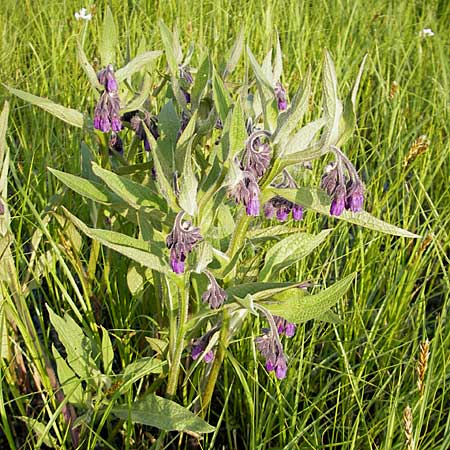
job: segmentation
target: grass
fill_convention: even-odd
[[[290,368],[286,379],[281,383],[264,373],[252,339],[259,334],[260,323],[247,321],[229,349],[209,414],[209,423],[221,423],[217,434],[205,436],[201,448],[294,449],[407,449],[402,414],[409,404],[412,410],[415,449],[445,450],[450,447],[450,393],[449,262],[450,172],[449,136],[450,75],[448,21],[450,5],[442,1],[418,2],[359,1],[275,2],[254,1],[236,5],[235,1],[202,1],[194,2],[110,2],[120,31],[122,59],[135,54],[141,45],[148,49],[162,48],[156,21],[162,17],[168,26],[177,23],[183,43],[194,42],[198,48],[208,47],[216,59],[228,51],[242,26],[253,52],[260,60],[268,49],[273,30],[278,29],[284,55],[284,80],[289,92],[295,88],[311,64],[315,94],[310,116],[320,113],[320,86],[322,51],[325,46],[334,56],[339,81],[349,89],[364,53],[370,54],[359,94],[358,130],[345,148],[366,182],[369,208],[373,214],[424,237],[414,241],[392,237],[307,214],[301,227],[315,233],[327,225],[335,228],[326,245],[286,274],[286,279],[334,280],[356,271],[359,275],[351,293],[336,308],[344,324],[305,323],[286,345]],[[144,298],[130,294],[125,276],[130,262],[110,253],[103,248],[97,273],[82,277],[87,240],[56,220],[59,205],[86,216],[87,208],[46,170],[47,166],[79,174],[81,132],[10,96],[0,86],[0,104],[8,98],[11,109],[7,140],[12,155],[7,199],[12,216],[14,274],[7,283],[1,281],[2,346],[0,415],[2,448],[35,448],[39,437],[19,416],[31,417],[49,425],[50,434],[63,445],[67,432],[60,419],[37,337],[49,354],[56,337],[48,325],[46,304],[59,314],[67,311],[100,346],[96,325],[106,326],[115,338],[117,365],[123,367],[148,351],[144,336],[151,336],[152,318],[157,307],[150,291]],[[91,112],[93,97],[75,56],[75,35],[83,25],[72,18],[81,5],[72,1],[15,2],[6,0],[0,13],[0,82]],[[149,449],[151,430],[124,425],[120,431],[111,422],[101,431],[92,429],[86,448],[93,448],[94,435],[103,448]],[[417,391],[415,367],[420,353],[419,344],[428,338],[431,343],[423,396]],[[100,20],[95,16],[84,34],[87,56],[94,60]],[[414,140],[425,133],[431,144],[423,154],[403,165]],[[188,406],[200,390],[200,375],[194,375],[178,400]],[[435,37],[420,39],[419,30],[432,27]],[[232,79],[240,80],[246,71],[242,61]],[[103,439],[112,432],[116,436],[108,448]],[[310,176],[318,183],[321,174],[318,167]],[[37,385],[33,372],[41,375],[45,385]],[[133,395],[142,394],[146,386],[139,383]],[[104,2],[96,3],[97,16],[103,10]],[[15,327],[5,325],[5,314]],[[173,436],[173,446],[179,445],[179,437]]]

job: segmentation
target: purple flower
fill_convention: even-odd
[[[119,153],[119,154],[123,154],[123,143],[119,135],[114,133],[113,133],[110,138],[108,143],[108,147],[112,150],[113,150]]]
[[[219,331],[220,326],[216,326],[210,330],[201,337],[194,340],[192,345],[191,354],[192,359],[194,360],[198,359],[200,355],[204,353],[212,337],[215,333]],[[206,363],[211,363],[214,359],[214,350],[210,350],[205,353],[203,358]]]
[[[281,222],[283,222],[287,220],[290,209],[286,207],[283,206],[279,208],[276,213],[277,219]]]
[[[207,276],[210,282],[206,291],[202,294],[202,298],[203,302],[208,303],[212,309],[216,309],[220,307],[224,302],[227,298],[227,294],[225,290],[220,287],[214,277],[209,271],[205,270],[204,272]]]
[[[192,226],[191,222],[187,221],[182,222],[182,217],[184,213],[179,212],[176,217],[173,229],[166,239],[167,246],[170,250],[170,263],[173,271],[177,274],[183,273],[185,268],[185,261],[186,257],[196,244],[198,242],[202,239],[202,237],[198,228]]]
[[[94,128],[104,132],[108,132],[112,130],[116,132],[121,131],[121,121],[119,117],[120,107],[120,100],[116,93],[109,93],[105,90],[98,101],[94,111]]]
[[[143,118],[140,117],[138,112],[136,111],[134,115],[129,120],[131,127],[135,132],[136,137],[140,140],[144,142],[144,148],[147,152],[151,150],[151,146],[149,141],[147,135],[144,125],[146,126],[156,141],[159,137],[159,133],[157,123],[157,119],[155,116],[151,116],[148,112],[145,112]]]
[[[113,67],[110,63],[106,68],[100,71],[97,75],[99,82],[103,85],[107,92],[113,92],[117,91],[118,87],[116,79],[114,74]]]
[[[258,216],[260,208],[259,197],[260,190],[257,182],[253,173],[249,171],[242,171],[242,179],[234,186],[232,188],[229,195],[233,197],[237,204],[243,203],[246,208],[247,215],[252,216]]]
[[[262,142],[262,138],[267,139],[270,135],[266,130],[257,130],[250,135],[246,142],[245,154],[243,160],[244,166],[246,171],[252,172],[256,179],[261,178],[269,167],[271,159],[271,148],[268,142]]]
[[[294,204],[293,208],[292,209],[292,216],[295,221],[301,221],[303,218],[303,207],[300,205]]]
[[[275,215],[276,210],[271,201],[268,201],[263,205],[265,217],[269,219],[274,217]]]
[[[263,335],[255,339],[256,346],[266,360],[265,365],[267,371],[275,371],[275,374],[278,379],[282,379],[286,377],[287,371],[287,362],[284,354],[283,349],[278,337],[277,331],[271,330],[265,330]]]
[[[345,209],[346,195],[346,190],[344,185],[340,184],[336,189],[334,195],[330,208],[330,214],[334,216],[340,216],[344,210]]]
[[[296,325],[293,323],[291,323],[279,316],[273,316],[274,320],[277,327],[278,334],[280,334],[280,335],[284,333],[287,337],[291,337],[294,336],[296,329]]]
[[[287,103],[286,92],[280,82],[277,82],[275,86],[274,91],[277,101],[277,103],[279,111],[283,111],[287,109]]]
[[[359,182],[354,182],[348,189],[346,201],[346,208],[354,212],[358,212],[362,210],[364,199],[363,185]]]

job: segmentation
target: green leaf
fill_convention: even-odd
[[[309,107],[309,99],[311,95],[311,70],[309,68],[305,78],[294,96],[290,107],[285,111],[280,114],[279,113],[277,127],[274,133],[273,140],[274,144],[280,143],[288,139],[291,133],[299,124],[302,120]]]
[[[166,261],[166,256],[162,253],[162,249],[154,242],[146,242],[127,236],[123,234],[107,230],[89,228],[80,220],[64,208],[65,213],[79,229],[85,233],[89,237],[139,263],[144,266],[162,273],[170,273],[169,267]]]
[[[52,352],[55,360],[58,378],[60,384],[65,396],[70,403],[77,404],[83,404],[85,399],[84,399],[82,386],[81,383],[81,379],[77,377],[73,370],[69,366],[54,346],[52,346]]]
[[[294,203],[301,204],[309,209],[339,220],[341,220],[370,229],[392,235],[410,238],[420,238],[420,236],[403,229],[390,224],[373,216],[369,213],[365,211],[357,212],[353,212],[345,210],[339,217],[331,216],[329,212],[331,202],[327,194],[322,190],[315,188],[283,189],[269,187],[264,191],[264,195],[268,198],[275,195],[279,195]]]
[[[7,195],[8,169],[9,171],[9,150],[7,146],[6,139],[6,134],[8,125],[9,107],[9,103],[5,101],[3,109],[0,115],[0,197],[3,196],[4,200],[0,199],[5,207]]]
[[[138,210],[142,207],[155,207],[163,210],[165,206],[161,198],[157,195],[149,188],[133,181],[125,176],[120,176],[110,171],[104,169],[93,162],[92,167],[94,174],[100,178],[113,192],[133,208]]]
[[[273,93],[273,88],[270,81],[268,80],[261,67],[257,61],[250,48],[247,45],[247,52],[251,66],[258,81],[262,87],[265,93]],[[263,96],[266,97],[266,95]]]
[[[275,295],[274,298],[279,303],[268,303],[264,305],[271,313],[282,317],[290,322],[299,324],[309,320],[321,317],[333,306],[337,303],[342,296],[346,293],[354,279],[356,274],[353,273],[330,287],[314,295],[307,295],[300,289],[291,289],[280,294]]]
[[[47,305],[50,321],[57,333],[59,339],[64,346],[67,354],[67,363],[81,379],[88,381],[96,373],[98,373],[98,369],[92,357],[93,350],[91,342],[85,335],[83,331],[70,316],[66,315],[62,318],[52,311],[52,309]]]
[[[174,41],[174,36],[170,29],[166,26],[162,20],[160,20],[159,25],[162,40],[166,55],[167,60],[171,74],[176,77],[178,74],[178,66],[182,61],[177,58],[177,47]]]
[[[108,375],[112,373],[112,366],[114,358],[114,352],[111,340],[108,332],[105,328],[101,327],[102,329],[102,355],[104,374]]]
[[[214,103],[220,119],[224,123],[227,117],[231,102],[230,96],[225,87],[222,80],[214,68],[213,73],[213,89]]]
[[[210,61],[209,55],[206,55],[201,64],[195,77],[195,78],[191,93],[191,99],[193,110],[195,110],[199,107],[202,96],[204,91],[207,86],[208,81],[210,77],[211,66]]]
[[[223,72],[222,77],[224,80],[229,74],[233,72],[238,63],[242,53],[244,43],[245,31],[245,27],[241,27],[239,34],[234,44],[232,50],[231,48],[230,56],[226,64],[226,66]]]
[[[152,357],[144,357],[138,359],[124,368],[123,377],[126,380],[132,380],[134,382],[152,373],[161,373],[163,368],[167,363]]]
[[[21,90],[4,85],[9,92],[26,101],[45,110],[59,119],[71,125],[81,128],[83,127],[83,114],[77,110],[65,107],[45,98],[39,97]]]
[[[152,85],[152,81],[150,75],[146,72],[140,89],[140,93],[136,96],[124,107],[120,109],[120,112],[123,113],[138,110],[140,110],[149,97],[151,91]]]
[[[228,158],[231,159],[243,149],[248,136],[247,131],[245,127],[245,121],[240,100],[239,98],[235,103],[232,113],[230,126],[229,135],[230,150]]]
[[[81,44],[77,39],[77,54],[78,60],[82,68],[87,76],[90,83],[94,90],[98,94],[97,90],[103,90],[103,87],[99,81],[98,82],[97,74],[92,65],[90,64]]]
[[[213,258],[213,249],[211,244],[208,241],[204,240],[198,244],[195,254],[196,258],[195,271],[197,273],[202,273],[208,266],[212,262]]]
[[[112,409],[113,414],[121,419],[139,423],[167,431],[188,431],[196,433],[208,433],[212,432],[216,429],[202,419],[191,412],[187,409],[170,400],[157,396],[153,394],[149,394],[143,399],[130,404],[125,404]]]
[[[107,6],[105,11],[103,23],[99,45],[99,50],[102,66],[105,67],[109,64],[115,64],[116,60],[115,56],[116,54],[115,50],[118,42],[116,29],[113,16],[110,8]]]
[[[324,101],[324,115],[326,119],[326,126],[322,141],[323,147],[327,148],[331,145],[336,145],[339,138],[339,125],[343,109],[340,99],[339,101],[337,80],[333,61],[329,52],[325,51],[323,79]]]
[[[246,298],[249,295],[253,296],[253,300],[261,300],[272,296],[285,290],[289,289],[289,290],[296,286],[297,286],[301,283],[295,282],[252,282],[229,287],[226,291],[229,297],[234,297],[242,299]]]
[[[36,419],[26,416],[15,416],[17,418],[25,423],[28,429],[32,429],[35,434],[37,438],[41,438],[42,443],[49,448],[53,448],[55,449],[60,448],[56,439],[47,430],[46,424],[44,424]]]
[[[313,235],[306,233],[296,233],[285,238],[271,247],[266,254],[265,259],[265,263],[259,275],[259,280],[266,281],[273,277],[273,274],[278,275],[280,272],[308,255],[323,242],[332,230],[323,230],[317,235]]]
[[[178,199],[179,204],[182,209],[191,216],[194,216],[197,212],[197,197],[198,181],[193,171],[192,164],[192,152],[191,154],[192,139],[190,143],[187,147],[187,150],[185,156],[184,166],[180,182],[180,191]]]
[[[274,82],[280,81],[282,75],[283,69],[282,56],[282,52],[278,33],[277,31],[276,48],[275,55],[275,59],[273,71],[273,78]]]
[[[325,124],[325,118],[321,118],[309,123],[303,127],[287,141],[287,144],[282,145],[282,150],[279,156],[286,160],[289,155],[294,154],[300,154],[309,147],[314,137],[320,129],[322,129]]]
[[[115,74],[116,80],[119,82],[124,80],[130,77],[137,72],[147,65],[151,63],[162,55],[162,51],[156,50],[158,51],[149,51],[141,54],[132,59],[132,60],[123,67],[117,70]]]
[[[111,205],[111,199],[107,189],[103,185],[77,176],[54,169],[50,168],[47,169],[68,187],[84,197],[105,205]]]

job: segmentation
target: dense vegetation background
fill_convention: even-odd
[[[0,12],[0,82],[91,113],[93,106],[90,89],[75,56],[75,36],[83,32],[87,56],[94,62],[101,14],[106,3],[111,5],[121,38],[122,63],[142,49],[162,49],[157,23],[161,17],[169,27],[177,24],[183,44],[209,48],[215,61],[228,52],[242,26],[253,53],[261,60],[273,42],[274,30],[278,30],[284,55],[284,83],[289,93],[296,87],[310,64],[313,71],[314,101],[311,105],[311,116],[320,112],[323,48],[328,48],[333,55],[340,84],[348,90],[364,54],[369,54],[359,96],[358,130],[345,148],[366,183],[368,210],[377,216],[424,237],[413,241],[385,235],[329,220],[335,230],[327,244],[288,274],[292,279],[325,278],[333,281],[357,270],[358,277],[350,295],[335,308],[345,323],[339,325],[308,323],[300,327],[285,349],[291,360],[287,379],[280,383],[262,371],[252,341],[259,324],[247,322],[248,329],[229,347],[233,357],[226,360],[208,422],[221,425],[216,436],[206,435],[202,448],[285,448],[406,449],[402,412],[408,404],[412,409],[415,448],[441,450],[450,449],[450,365],[449,286],[450,161],[449,132],[450,82],[449,35],[450,3],[445,1],[248,1],[125,1],[96,2],[88,27],[74,19],[74,12],[86,6],[74,1],[43,0],[39,2],[3,0]],[[117,264],[105,267],[87,290],[70,282],[69,273],[76,272],[83,257],[80,244],[73,243],[53,213],[62,204],[81,216],[87,214],[76,195],[68,191],[46,170],[47,166],[77,174],[80,169],[80,131],[13,97],[0,85],[0,104],[9,99],[11,110],[7,141],[12,153],[8,202],[11,209],[16,269],[20,278],[26,272],[33,234],[39,229],[44,232],[35,256],[42,257],[42,269],[28,280],[32,295],[27,297],[27,307],[45,346],[49,349],[54,338],[48,326],[46,303],[59,313],[69,311],[68,298],[77,303],[77,292],[90,296],[97,323],[115,332],[119,341],[117,356],[123,366],[147,351],[142,342],[149,328],[150,300],[131,296],[126,284],[127,260],[117,255]],[[34,417],[46,423],[54,412],[44,392],[39,394],[26,372],[14,379],[7,375],[9,362],[2,352],[0,409],[3,449],[13,444],[5,436],[12,436],[18,448],[34,448],[35,436],[18,416]],[[150,448],[149,434],[138,426],[110,444],[110,448]],[[33,368],[22,331],[2,327],[2,345],[12,345],[22,356],[26,368]],[[418,393],[416,370],[420,342],[430,339],[430,351],[423,395]],[[310,231],[321,230],[325,219],[309,213],[301,226]],[[246,64],[244,57],[230,80],[238,82],[245,76]],[[420,37],[423,28],[432,28],[434,36]],[[311,176],[318,182],[321,174],[318,167]],[[3,297],[7,297],[7,286],[2,285]]]

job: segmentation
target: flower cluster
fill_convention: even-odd
[[[224,302],[227,298],[227,294],[225,290],[220,287],[214,277],[209,271],[205,270],[204,272],[207,276],[209,280],[209,284],[207,290],[202,294],[202,298],[203,302],[208,303],[212,309],[216,309],[220,307]]]
[[[287,220],[289,213],[292,213],[293,220],[300,221],[303,217],[303,206],[289,201],[281,196],[277,195],[264,204],[264,213],[267,218],[272,218],[276,215],[277,218],[281,223]],[[280,184],[273,185],[277,188],[285,188],[296,189],[298,186],[287,170],[283,170],[283,178]]]
[[[259,199],[260,189],[257,181],[264,175],[270,165],[271,157],[271,149],[268,142],[263,142],[263,138],[269,137],[270,133],[264,130],[256,130],[250,134],[247,140],[243,157],[241,161],[238,161],[241,171],[241,179],[232,188],[229,195],[235,198],[236,203],[242,203],[246,208],[247,215],[252,216],[258,216],[260,211],[260,204]]]
[[[97,74],[98,82],[105,88],[97,103],[94,113],[94,128],[95,128],[103,132],[119,132],[122,127],[120,116],[120,101],[117,90],[118,88],[117,82],[115,78],[112,65],[109,65]]]
[[[274,320],[277,327],[278,334],[280,335],[284,333],[288,338],[295,336],[296,326],[294,323],[289,322],[281,317],[279,316],[274,316]]]
[[[192,249],[202,238],[202,237],[198,228],[193,226],[190,221],[182,221],[183,212],[181,212],[176,215],[174,226],[170,234],[167,236],[166,241],[167,246],[170,250],[170,263],[173,271],[178,274],[183,273],[185,268],[185,260],[188,254]]]
[[[271,329],[263,329],[263,335],[255,339],[256,346],[266,360],[265,365],[267,371],[275,371],[275,374],[278,379],[282,379],[286,377],[287,371],[287,362],[286,357],[284,354],[283,348],[280,342],[278,332]]]
[[[345,209],[350,210],[353,212],[358,212],[362,210],[364,199],[364,187],[353,165],[341,150],[336,147],[332,148],[337,159],[326,167],[321,182],[321,187],[332,197],[332,201],[330,209],[330,214],[336,216],[340,216]]]

